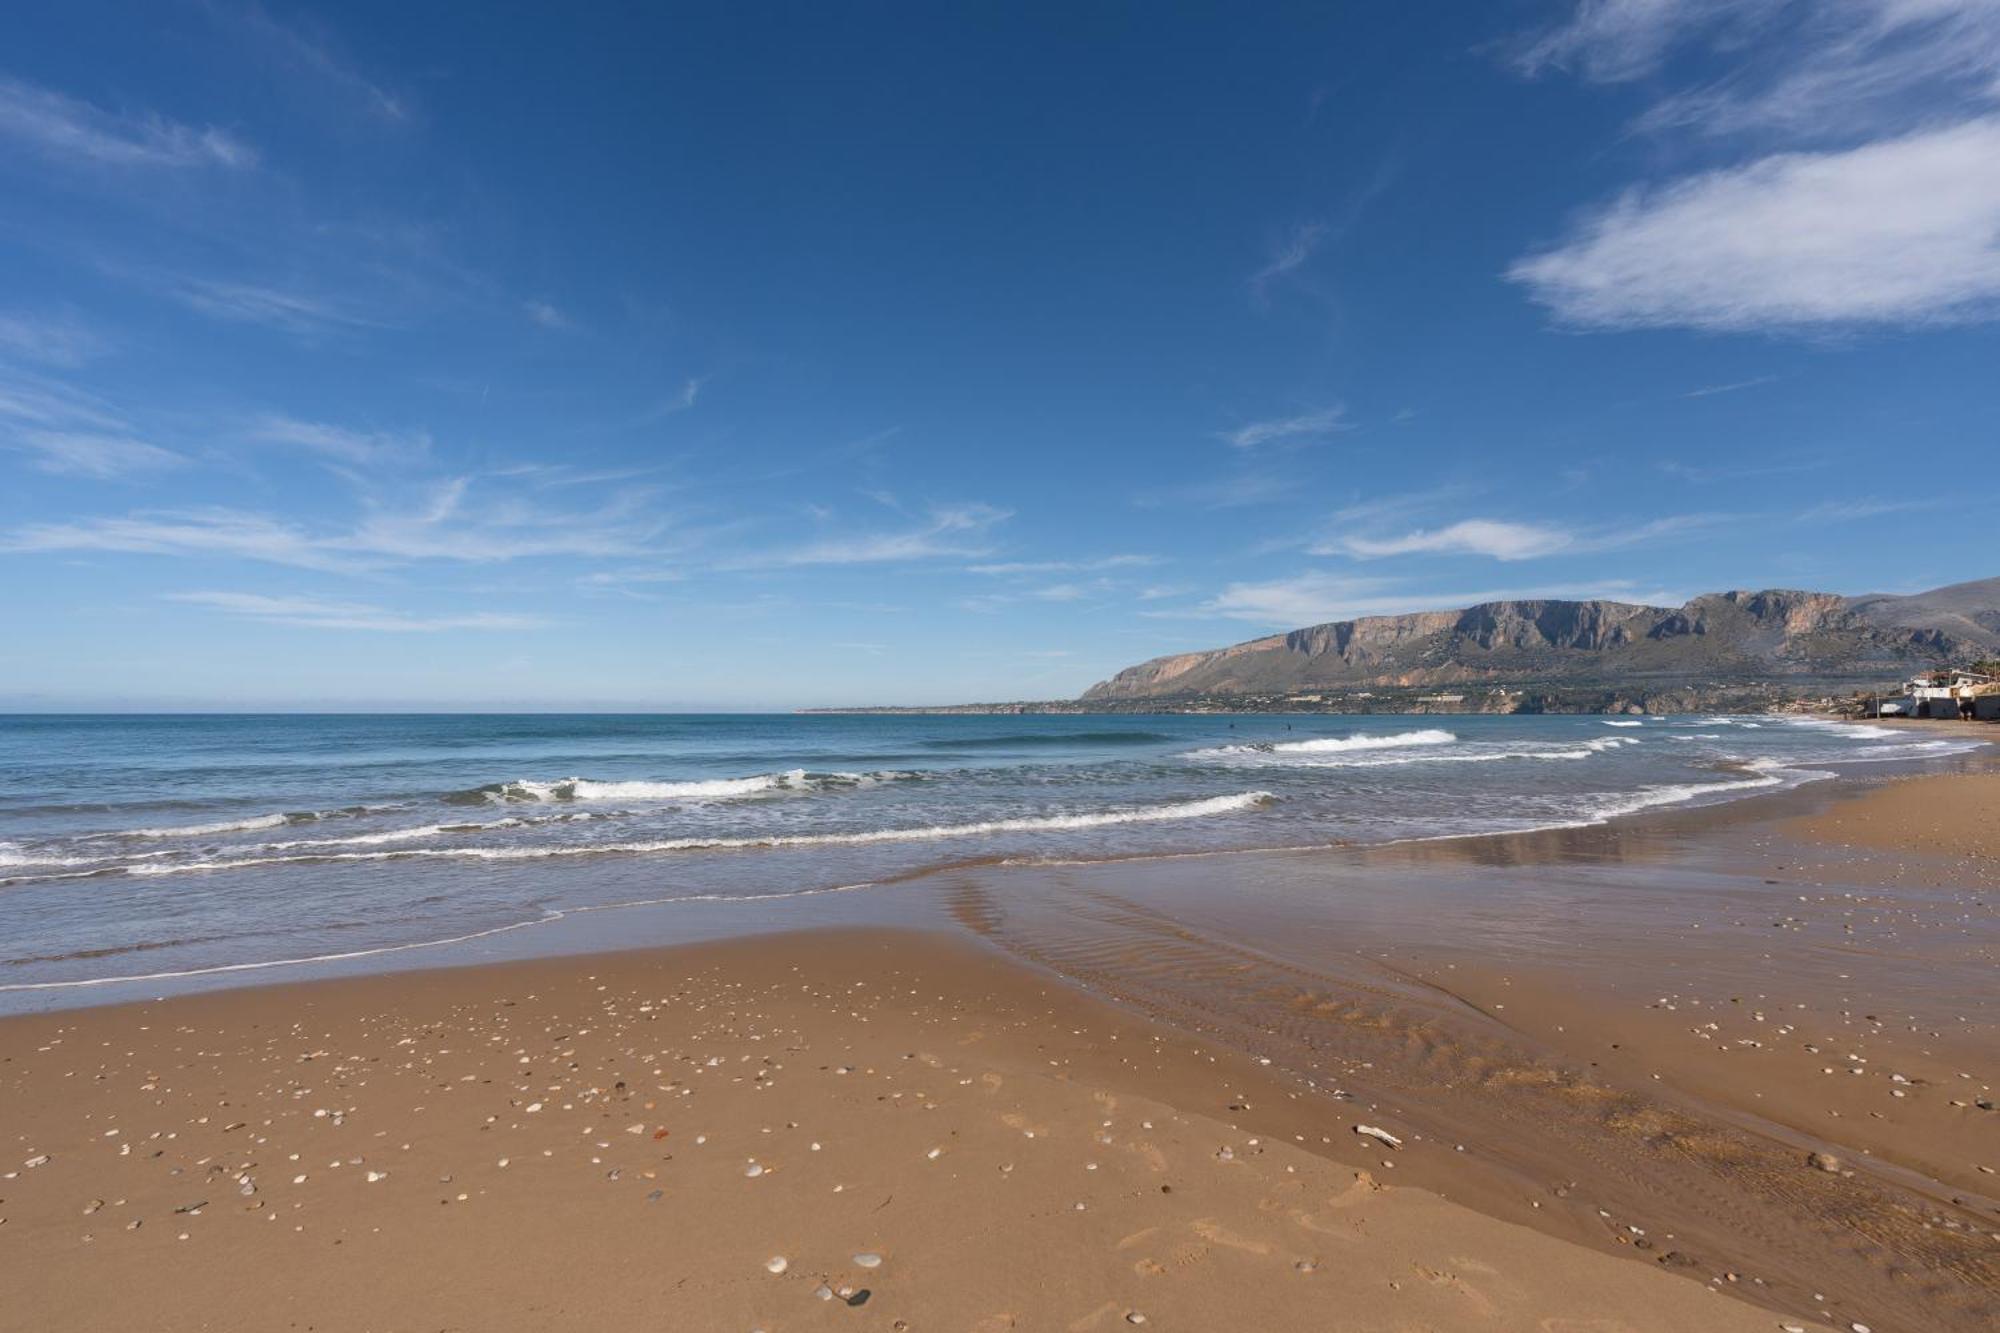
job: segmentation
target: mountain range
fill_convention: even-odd
[[[1611,686],[1636,695],[1754,685],[1833,689],[1887,684],[1922,668],[2000,657],[2000,577],[1909,595],[1850,596],[1797,590],[1731,591],[1699,596],[1676,608],[1609,601],[1524,600],[1325,623],[1220,648],[1159,657],[1125,669],[1086,691],[1079,702],[1112,705],[1143,699],[1294,694],[1301,691],[1450,687]]]

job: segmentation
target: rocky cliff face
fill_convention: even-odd
[[[1130,667],[1085,692],[1084,700],[1114,700],[1190,694],[1272,693],[1320,688],[1579,681],[1713,684],[1790,677],[1820,681],[1875,681],[1946,661],[2000,653],[2000,578],[1909,597],[1848,598],[1833,594],[1790,590],[1732,591],[1699,597],[1676,609],[1605,601],[1508,601],[1446,611],[1328,623],[1211,651],[1173,655]]]

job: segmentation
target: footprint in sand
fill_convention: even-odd
[[[1211,1219],[1199,1219],[1191,1224],[1191,1229],[1206,1240],[1225,1247],[1252,1254],[1267,1255],[1271,1252],[1271,1246],[1260,1242],[1235,1235]]]
[[[1471,1302],[1480,1317],[1492,1317],[1498,1313],[1498,1306],[1483,1293],[1465,1282],[1455,1274],[1439,1271],[1420,1264],[1413,1264],[1414,1271],[1427,1282],[1454,1292]]]

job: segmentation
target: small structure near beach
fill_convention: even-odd
[[[1939,719],[2000,720],[2000,677],[1970,669],[1954,668],[1919,673],[1908,681],[1904,695],[1879,699],[1875,715]]]

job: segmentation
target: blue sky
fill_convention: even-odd
[[[1900,592],[1992,574],[1994,424],[2000,299],[2000,6],[1989,0],[1648,0],[1407,6],[596,6],[70,2],[13,13],[0,67],[0,645],[0,707],[753,707],[1067,696],[1129,662],[1322,620],[1538,594],[1665,602],[1728,586]]]

